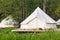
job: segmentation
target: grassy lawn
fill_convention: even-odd
[[[51,32],[46,32],[34,33],[19,33],[11,32],[12,29],[16,29],[14,28],[7,28],[5,29],[0,29],[0,40],[60,40],[60,32],[55,32],[49,31]]]

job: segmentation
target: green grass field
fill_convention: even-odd
[[[12,29],[16,29],[14,28],[8,28],[4,29],[0,29],[0,40],[60,40],[60,32],[54,32],[50,31],[46,32],[34,33],[21,33],[11,32]]]

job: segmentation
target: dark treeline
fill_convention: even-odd
[[[0,21],[9,15],[12,15],[14,19],[20,22],[23,20],[33,12],[37,7],[38,6],[43,10],[45,10],[46,13],[54,19],[57,20],[60,18],[60,0],[46,0],[46,5],[45,5],[44,4],[44,0],[0,0]],[[45,7],[45,9],[44,9],[44,5]]]

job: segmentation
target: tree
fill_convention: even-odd
[[[25,3],[24,0],[20,0],[21,11],[22,15],[22,20],[24,20],[25,14],[25,9],[24,6],[25,8],[24,3]]]

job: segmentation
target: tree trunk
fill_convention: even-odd
[[[21,21],[23,21],[25,17],[25,11],[24,4],[24,0],[20,0],[20,5],[21,13],[19,15],[19,28],[20,26]],[[21,16],[20,17],[20,15],[21,15]]]
[[[25,15],[24,4],[24,0],[21,0],[21,8],[22,20],[24,20]]]
[[[46,12],[47,0],[43,0],[43,11]]]

